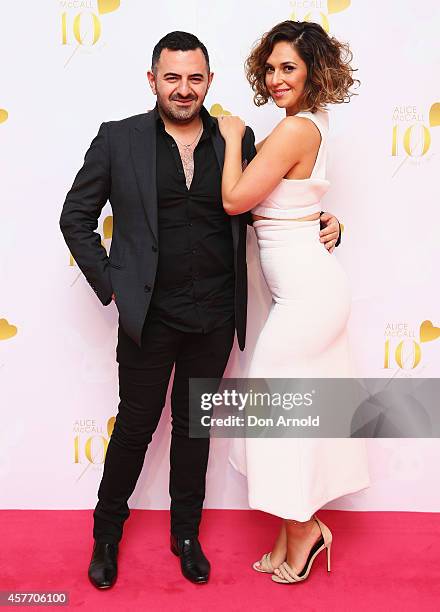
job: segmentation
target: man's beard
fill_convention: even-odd
[[[196,101],[196,107],[188,108],[176,109],[171,106],[168,99],[165,101],[157,92],[157,103],[160,110],[163,115],[172,121],[184,123],[188,123],[198,116],[201,108],[203,104],[204,98],[201,101],[200,98]]]

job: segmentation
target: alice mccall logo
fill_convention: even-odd
[[[413,370],[417,368],[421,362],[422,358],[422,344],[433,341],[440,337],[440,328],[435,326],[430,320],[425,320],[420,324],[417,336],[413,329],[411,329],[408,323],[388,323],[385,328],[384,369],[393,369],[396,365],[402,370]]]
[[[290,15],[289,19],[293,21],[302,21],[319,23],[327,33],[330,29],[329,15],[337,13],[346,10],[351,4],[351,0],[292,0],[290,4],[293,10]]]
[[[61,44],[66,46],[73,44],[80,46],[85,46],[92,47],[98,42],[102,34],[102,27],[101,16],[115,11],[120,7],[120,0],[61,0],[59,4],[62,10],[61,15]]]
[[[74,422],[73,432],[77,434],[74,437],[74,464],[103,465],[109,441],[115,422],[115,417],[110,417],[107,422],[106,429],[106,436],[103,432],[103,427],[97,425],[95,419],[80,419]]]
[[[428,114],[428,120],[425,119],[425,114],[418,107],[411,105],[403,105],[394,107],[392,121],[393,119],[391,154],[394,158],[402,157],[416,159],[421,159],[427,154],[431,147],[432,141],[432,128],[436,127],[440,125],[440,103],[436,102],[431,105]]]

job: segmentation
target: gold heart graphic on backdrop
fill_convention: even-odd
[[[109,437],[111,436],[113,431],[116,418],[116,417],[113,416],[108,419],[107,426],[107,432]]]
[[[440,124],[440,103],[436,103],[432,104],[429,114],[429,122],[431,127],[439,126]]]
[[[332,14],[343,11],[349,7],[351,3],[351,0],[328,0],[328,14]]]
[[[120,0],[98,0],[97,5],[98,3],[98,11],[100,15],[108,13],[113,12],[119,8],[120,6]]]
[[[13,337],[17,334],[17,327],[13,325],[10,325],[6,319],[0,319],[0,340],[6,340]]]
[[[104,239],[110,239],[112,238],[113,230],[113,216],[109,216],[104,219],[103,225],[103,229]]]
[[[435,327],[431,321],[426,320],[421,323],[420,329],[420,340],[422,343],[432,341],[440,337],[440,327]]]
[[[223,108],[221,104],[217,103],[212,105],[210,111],[210,115],[214,117],[218,117],[222,115],[231,115],[232,113],[224,109]]]
[[[1,123],[5,122],[8,118],[8,112],[4,109],[0,109],[0,123]]]

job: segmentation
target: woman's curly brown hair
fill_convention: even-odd
[[[282,41],[290,42],[307,66],[307,77],[301,102],[301,110],[314,112],[325,109],[327,104],[349,102],[351,96],[356,95],[349,90],[353,85],[360,82],[352,76],[355,70],[349,65],[353,57],[348,45],[328,35],[320,25],[312,22],[300,22],[288,20],[276,25],[257,42],[245,63],[246,76],[254,92],[254,102],[256,106],[261,106],[267,103],[271,97],[265,83],[266,73],[266,63],[276,43]]]

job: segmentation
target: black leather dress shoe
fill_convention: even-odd
[[[181,569],[183,576],[194,583],[201,584],[208,582],[210,571],[210,564],[203,552],[201,546],[197,537],[184,538],[172,535],[171,536],[171,551],[176,555],[180,557]]]
[[[95,541],[91,561],[89,566],[88,575],[90,580],[94,586],[100,589],[105,589],[110,587],[115,583],[117,576],[117,564],[118,544]]]

